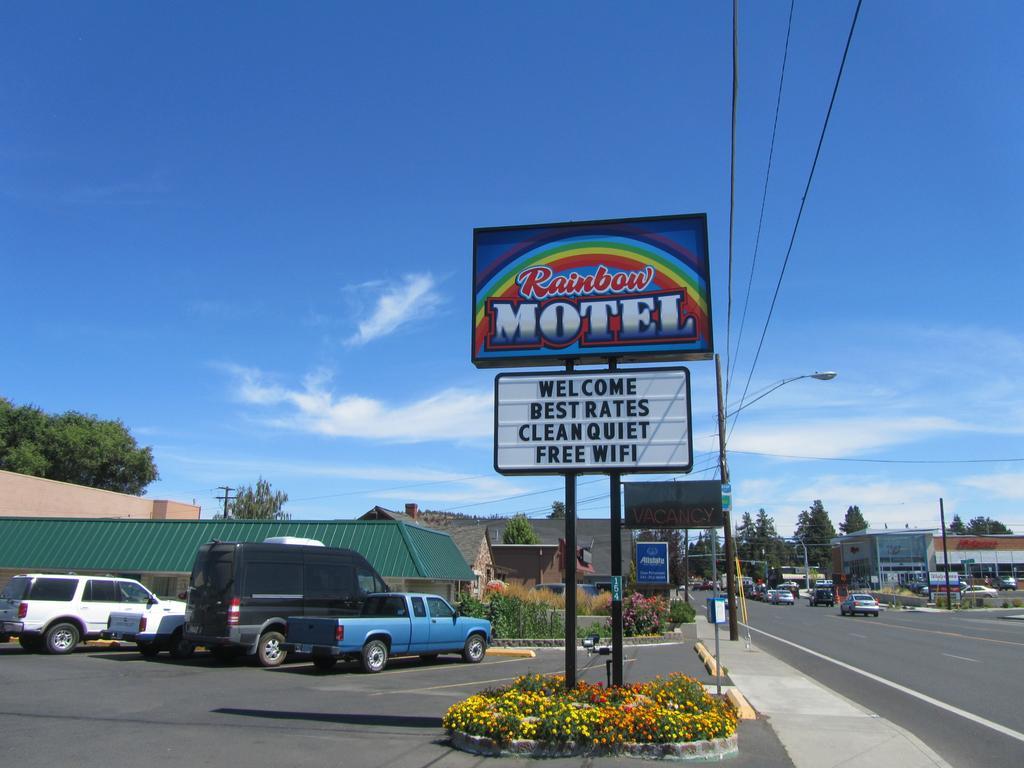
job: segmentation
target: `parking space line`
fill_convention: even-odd
[[[371,697],[387,695],[406,694],[421,692],[487,684],[510,681],[516,679],[516,677],[506,677],[502,678],[487,680],[476,680],[459,683],[425,687],[412,689],[405,689],[393,691],[380,691],[366,694]]]

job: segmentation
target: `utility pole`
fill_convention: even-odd
[[[220,486],[217,488],[224,491],[224,495],[214,497],[219,500],[223,500],[223,516],[225,520],[229,519],[228,512],[228,501],[232,498],[230,495],[232,491],[236,490],[235,488],[226,486]]]
[[[952,602],[950,588],[949,563],[947,545],[947,541],[943,499],[940,497],[939,501],[940,505],[940,521],[942,532],[942,540],[945,576],[946,598],[947,610],[952,610]]]
[[[730,641],[737,641],[739,637],[736,609],[736,585],[733,564],[735,555],[731,525],[731,513],[723,507],[724,539],[725,548],[727,601]],[[726,450],[726,421],[725,406],[723,398],[722,379],[720,356],[715,354],[718,407],[719,449],[720,475],[723,486],[730,482]]]

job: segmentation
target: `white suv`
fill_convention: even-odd
[[[21,646],[28,651],[45,651],[55,654],[70,653],[82,639],[97,639],[106,628],[111,611],[144,613],[148,607],[158,602],[156,597],[136,581],[125,578],[50,574],[26,574],[12,577],[0,593],[0,638],[17,635]]]

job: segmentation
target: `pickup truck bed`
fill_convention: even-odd
[[[447,601],[436,595],[417,593],[378,593],[367,596],[360,616],[332,618],[312,617],[288,617],[285,649],[312,654],[315,666],[328,670],[338,659],[359,660],[364,670],[371,673],[383,671],[392,656],[419,655],[424,658],[432,658],[443,653],[460,653],[466,662],[475,663],[483,659],[491,634],[491,624],[485,620],[461,616]]]

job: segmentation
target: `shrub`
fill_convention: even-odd
[[[627,636],[650,635],[660,634],[664,629],[668,613],[668,607],[665,600],[658,597],[645,598],[641,593],[632,593],[623,603],[623,633]]]
[[[1024,601],[1023,601],[1019,598],[1015,598],[1010,602],[1012,602],[1012,606],[1016,608],[1021,607],[1024,605]]]
[[[682,600],[678,600],[671,603],[669,611],[669,621],[675,624],[688,623],[693,623],[695,620],[696,610],[688,603]]]
[[[459,594],[456,600],[456,606],[462,615],[478,618],[487,618],[487,604],[470,594],[464,592]]]
[[[492,623],[495,634],[502,638],[555,638],[564,637],[564,625],[561,616],[554,613],[545,602],[524,600],[514,596],[505,594],[492,596],[488,610],[488,618]]]

